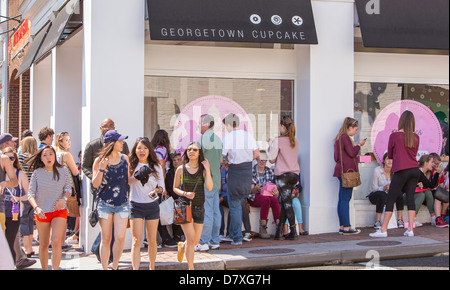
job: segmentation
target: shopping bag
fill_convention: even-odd
[[[168,199],[163,200],[159,206],[160,210],[160,219],[161,225],[166,226],[164,225],[169,225],[173,224],[174,212],[174,201],[172,197],[166,198]]]

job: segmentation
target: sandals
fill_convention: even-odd
[[[182,263],[184,258],[184,251],[182,251],[183,246],[183,242],[178,242],[178,253],[177,258],[178,262]]]

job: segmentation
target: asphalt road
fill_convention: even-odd
[[[407,259],[391,260],[381,261],[380,265],[376,265],[363,263],[343,265],[334,265],[317,267],[297,268],[287,270],[449,270],[449,253],[445,253],[433,257],[417,258]]]

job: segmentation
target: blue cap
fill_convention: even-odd
[[[106,143],[113,141],[122,141],[128,138],[128,136],[124,136],[119,133],[115,130],[111,130],[107,132],[106,133],[103,138],[103,142]]]

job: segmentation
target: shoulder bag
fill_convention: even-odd
[[[342,186],[345,188],[353,188],[359,186],[362,182],[361,183],[360,173],[356,172],[352,169],[348,169],[347,172],[344,173],[343,161],[342,154],[341,136],[339,139],[340,147],[340,160],[341,164],[342,182]],[[355,165],[358,166],[356,160],[356,158],[354,158]]]
[[[177,225],[187,224],[192,222],[192,201],[187,201],[182,198],[180,198],[174,201],[174,216],[173,223]],[[194,193],[196,189],[201,178],[201,176],[200,175],[193,190]],[[185,167],[183,166],[182,184],[181,187],[184,187],[183,178],[184,180],[184,173]]]
[[[434,192],[434,196],[435,198],[443,203],[449,203],[449,191],[439,186],[438,186]]]

